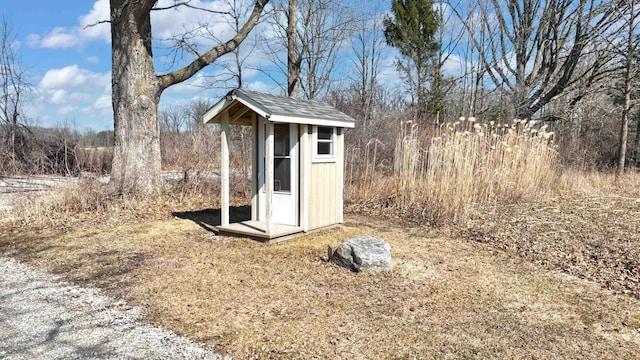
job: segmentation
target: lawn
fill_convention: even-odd
[[[5,226],[0,229],[0,253],[64,275],[74,282],[102,288],[109,293],[145,308],[149,322],[188,337],[215,350],[242,359],[257,358],[388,359],[395,358],[636,358],[640,352],[640,301],[636,295],[637,273],[630,272],[618,282],[611,280],[625,269],[637,269],[638,239],[637,222],[609,237],[593,235],[596,230],[605,235],[616,217],[602,215],[602,224],[576,232],[576,224],[550,210],[559,219],[547,233],[563,234],[555,238],[535,226],[537,219],[543,208],[555,205],[560,214],[584,207],[589,215],[590,202],[605,201],[597,197],[584,197],[572,207],[560,199],[508,209],[490,219],[479,220],[460,234],[351,214],[342,228],[306,235],[284,242],[263,243],[243,238],[217,236],[195,216],[167,216],[159,219],[100,222],[76,219],[74,224],[19,227]],[[326,262],[327,245],[334,248],[343,241],[367,233],[389,241],[393,249],[394,266],[392,272],[371,274],[353,273]],[[601,269],[592,265],[571,267],[561,258],[581,253],[588,264],[596,240],[601,239],[600,254],[610,254],[611,239],[625,240],[628,266],[607,272],[615,275],[591,276],[585,268],[597,273],[611,264],[600,258]],[[639,214],[640,203],[629,200],[630,215],[621,220],[632,220]],[[616,201],[601,207],[616,215]],[[595,223],[600,216],[584,216],[586,222]],[[564,238],[572,238],[571,245],[557,242]],[[532,255],[551,249],[548,255]]]

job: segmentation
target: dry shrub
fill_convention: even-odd
[[[79,179],[48,191],[21,194],[12,201],[14,205],[12,216],[30,223],[44,223],[48,222],[61,223],[72,222],[76,220],[87,221],[102,221],[106,220],[121,221],[137,221],[146,219],[165,218],[178,211],[192,211],[219,207],[219,179],[209,174],[193,174],[187,179],[168,180],[160,191],[154,194],[116,195],[109,186],[98,179]]]
[[[435,224],[442,224],[445,220],[457,223],[463,222],[474,207],[481,205],[494,205],[500,203],[509,203],[539,197],[550,189],[557,173],[557,153],[551,141],[552,133],[546,131],[546,126],[538,127],[534,122],[515,120],[512,124],[476,123],[474,118],[467,119],[461,118],[458,122],[443,124],[433,137],[424,138],[420,136],[416,125],[410,121],[402,123],[395,147],[393,173],[386,176],[382,171],[364,171],[355,177],[347,178],[346,195],[352,206],[359,207],[385,209],[393,214],[418,220],[427,220]],[[377,165],[367,166],[375,170]]]
[[[556,182],[556,188],[561,193],[604,194],[612,194],[633,197],[640,197],[640,173],[629,171],[617,178],[613,170],[609,171],[583,171],[570,168],[562,171],[558,176]]]
[[[219,160],[220,142],[219,131],[213,127],[209,126],[200,128],[195,131],[180,133],[164,133],[161,137],[162,168],[165,170],[190,171],[191,169],[208,170],[217,170],[219,167]]]
[[[193,131],[181,133],[164,133],[161,138],[162,166],[163,170],[172,171],[179,171],[191,180],[217,172],[220,168],[220,132],[217,126],[204,126]],[[252,127],[240,126],[231,126],[229,135],[230,159],[230,166],[233,170],[230,175],[230,183],[234,185],[233,195],[249,198],[251,191],[251,160],[252,150],[251,146],[252,134]]]
[[[80,170],[100,174],[105,174],[110,172],[113,158],[113,146],[105,146],[103,147],[78,147],[75,152]]]

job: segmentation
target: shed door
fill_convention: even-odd
[[[274,123],[274,181],[273,204],[273,223],[298,226],[298,133],[296,124]],[[264,185],[265,173],[265,147],[266,125],[264,120],[260,119],[258,127],[259,131],[258,138],[259,167],[258,171],[259,177],[258,182],[259,194],[258,205],[259,209],[258,220],[266,221],[266,197]]]

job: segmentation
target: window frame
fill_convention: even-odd
[[[274,175],[273,182],[274,188],[273,192],[277,194],[292,194],[292,186],[294,186],[293,178],[292,174],[293,159],[292,153],[296,145],[291,143],[291,128],[292,124],[288,123],[274,123],[274,129],[273,133],[274,139],[274,152],[273,156],[274,164],[274,170],[273,168]],[[283,189],[276,190],[276,184],[278,181],[278,186],[281,187],[280,180],[276,180],[276,171],[277,167],[276,162],[277,159],[285,160],[289,160],[289,190],[281,190]],[[275,150],[276,136],[275,131],[276,125],[281,125],[287,128],[287,140],[286,140],[289,144],[289,152],[285,155],[277,155]],[[264,134],[264,143],[266,146],[267,136],[267,130],[266,128],[268,125],[265,121]],[[262,167],[263,173],[266,168],[265,160],[266,162],[266,149],[264,155],[262,158],[263,163]],[[266,193],[266,183],[263,183],[262,190],[263,193]]]
[[[312,130],[312,138],[313,156],[312,163],[329,163],[336,162],[337,128],[332,126],[313,125]],[[328,139],[318,139],[318,128],[327,128],[331,129],[331,138],[327,140]],[[318,154],[318,143],[329,143],[331,146],[331,154]]]

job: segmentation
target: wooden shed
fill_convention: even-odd
[[[332,226],[343,222],[344,128],[354,128],[355,120],[327,104],[316,101],[302,100],[237,89],[230,92],[210,109],[203,117],[204,123],[221,123],[221,220],[220,231],[270,239],[291,235]],[[252,149],[252,220],[236,223],[229,223],[229,125],[251,126],[253,130]]]

